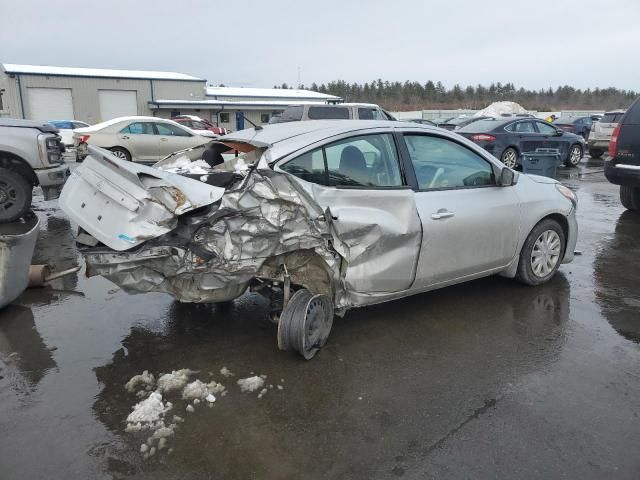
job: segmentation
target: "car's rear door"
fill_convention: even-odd
[[[133,122],[116,134],[117,138],[115,146],[121,146],[127,149],[130,153],[133,161],[154,161],[157,159],[159,146],[158,142],[158,138],[155,134],[152,122]]]
[[[345,260],[345,284],[348,290],[364,294],[389,293],[407,290],[413,284],[422,235],[420,220],[417,213],[413,190],[408,186],[401,169],[396,144],[392,133],[381,132],[364,135],[347,135],[323,146],[298,154],[293,159],[286,159],[275,168],[298,177],[300,183],[326,213],[324,220],[330,223],[333,234],[333,245]]]
[[[468,146],[450,138],[431,133],[405,132],[403,153],[409,158],[408,163],[415,173],[416,206],[423,225],[423,233],[415,283],[416,288],[429,287],[497,270],[509,264],[515,256],[518,241],[520,210],[518,197],[513,187],[501,187],[496,184],[494,167],[488,160]]]
[[[514,143],[516,144],[520,154],[534,151],[543,146],[543,140],[541,136],[536,130],[532,121],[528,120],[521,120],[505,127],[506,131],[511,133]]]

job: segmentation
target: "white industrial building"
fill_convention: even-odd
[[[343,101],[338,97],[305,90],[218,87],[208,86],[205,79],[174,72],[140,71],[6,64],[2,64],[0,70],[0,117],[21,118],[39,120],[74,119],[93,124],[116,117],[132,115],[150,115],[166,118],[187,114],[196,115],[210,120],[215,124],[231,130],[246,128],[244,119],[259,125],[267,123],[272,115],[281,112],[287,105],[305,103],[334,103]]]

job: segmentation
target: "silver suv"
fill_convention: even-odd
[[[607,149],[614,129],[618,124],[625,112],[624,110],[613,110],[615,111],[606,112],[602,118],[598,122],[594,122],[588,137],[588,149],[589,153],[592,158],[600,158]]]
[[[272,117],[269,124],[296,121],[319,120],[396,120],[394,117],[376,104],[358,103],[342,103],[340,104],[314,104],[292,105],[288,106],[280,115],[276,115]]]

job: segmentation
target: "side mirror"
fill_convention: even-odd
[[[559,129],[555,132],[554,136],[562,136],[564,133],[564,131]]]
[[[518,173],[506,167],[501,170],[498,181],[498,185],[504,187],[511,186],[517,184],[518,177]]]

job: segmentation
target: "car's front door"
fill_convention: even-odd
[[[407,185],[401,172],[395,140],[390,132],[346,137],[284,161],[277,168],[303,180],[299,182],[326,213],[325,221],[330,222],[334,247],[345,260],[344,282],[348,290],[365,294],[389,293],[407,290],[413,284],[422,235],[421,223],[416,210],[414,191]]]
[[[432,286],[483,273],[508,265],[516,253],[519,230],[519,202],[514,188],[497,186],[491,163],[467,146],[445,137],[416,133],[406,133],[404,137],[407,155],[415,173],[416,183],[416,206],[423,225],[423,234],[415,281],[417,288]]]
[[[542,148],[558,150],[564,159],[568,152],[568,143],[564,134],[559,134],[558,129],[551,125],[541,121],[536,121],[535,124],[537,129],[543,140]]]
[[[197,137],[186,130],[175,125],[166,123],[156,122],[155,126],[159,136],[158,149],[158,155],[160,159],[174,152],[195,146],[199,143],[195,141]],[[204,139],[201,143],[207,143]]]
[[[132,161],[153,161],[157,158],[158,152],[158,138],[155,134],[152,122],[133,122],[123,129],[117,134],[118,140],[118,145],[127,149],[130,152]]]

